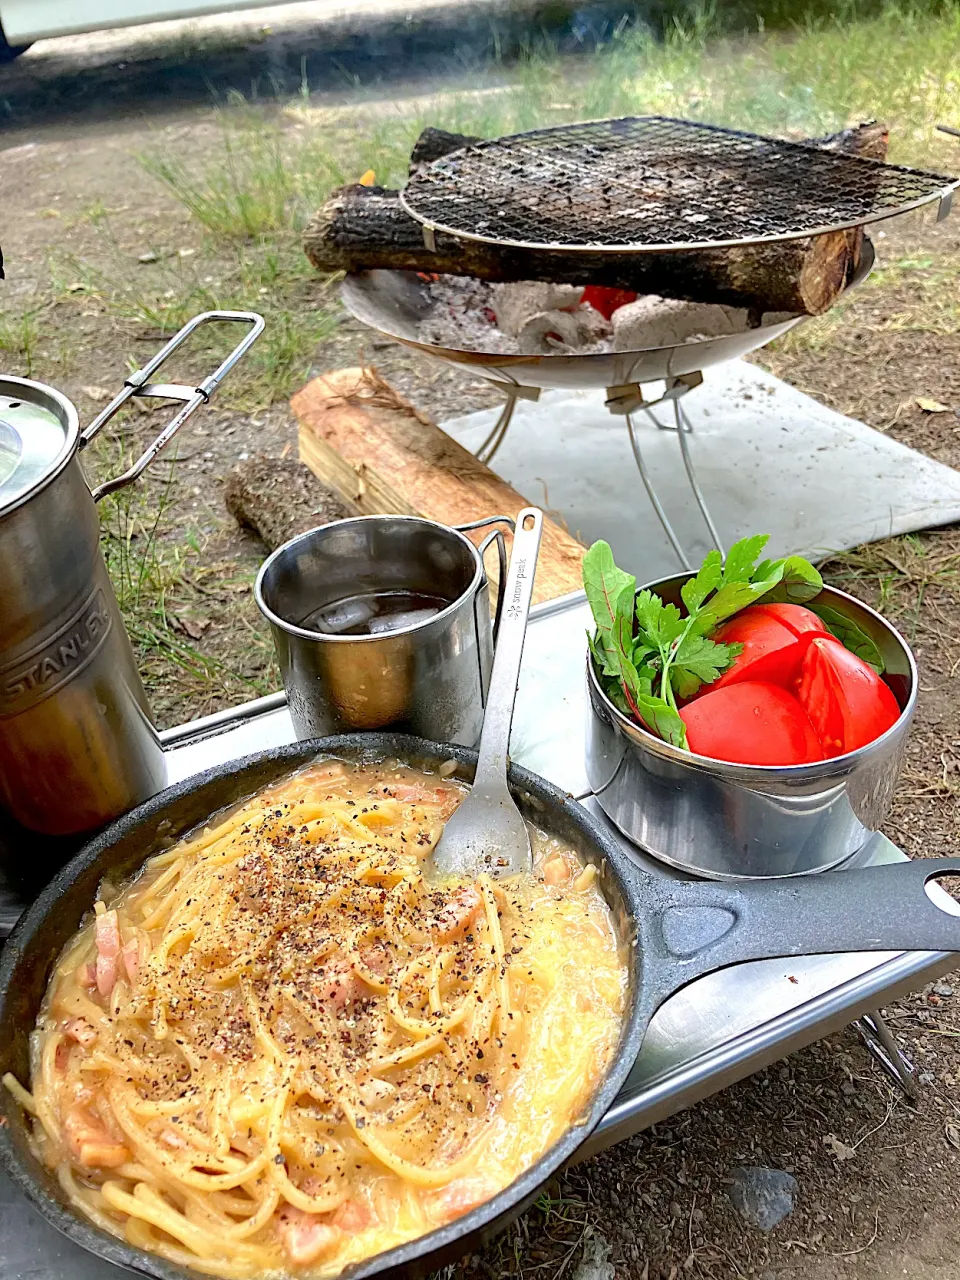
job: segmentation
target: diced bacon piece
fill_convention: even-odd
[[[96,972],[96,987],[102,997],[107,998],[112,992],[118,976],[118,959],[121,949],[121,943],[118,919],[116,909],[97,914],[95,926],[95,940],[97,949]]]
[[[372,1222],[372,1215],[368,1207],[356,1200],[349,1199],[337,1208],[332,1217],[333,1224],[345,1233],[353,1234],[365,1229]]]
[[[143,953],[145,949],[141,939],[135,938],[123,946],[121,953],[123,965],[131,985],[135,985],[141,965],[145,957]]]
[[[465,932],[469,925],[473,923],[482,911],[482,898],[477,888],[471,885],[456,889],[450,899],[440,910],[435,917],[432,932],[438,941],[442,943],[451,941]]]
[[[278,1232],[288,1259],[293,1266],[308,1266],[335,1249],[341,1234],[340,1229],[317,1215],[308,1213],[291,1206],[284,1209],[278,1217]]]
[[[421,803],[426,800],[435,798],[435,793],[431,791],[422,784],[396,784],[391,787],[391,791],[395,798],[406,803]]]
[[[78,981],[81,987],[90,990],[95,989],[97,985],[97,975],[95,962],[90,961],[78,968]]]
[[[97,915],[95,923],[95,940],[98,954],[105,957],[116,957],[121,951],[121,942],[119,929],[118,914],[116,910],[108,910]]]
[[[360,991],[357,979],[349,963],[343,959],[336,959],[321,967],[317,972],[317,995],[322,1002],[330,1004],[337,1010],[341,1010],[358,998]]]
[[[370,947],[360,952],[360,957],[364,966],[374,974],[385,977],[389,969],[390,960],[385,947],[382,943],[376,943]]]
[[[96,987],[101,996],[108,998],[112,992],[118,976],[118,963],[116,957],[98,956],[96,963]]]
[[[64,1027],[64,1031],[67,1037],[84,1047],[88,1047],[96,1041],[98,1034],[97,1030],[85,1019],[81,1017],[76,1017],[67,1021]]]
[[[159,1141],[163,1142],[165,1146],[175,1149],[183,1149],[187,1147],[188,1143],[181,1135],[170,1128],[166,1128],[159,1134]]]
[[[556,886],[566,883],[570,878],[570,870],[564,859],[559,856],[551,857],[545,864],[543,869],[544,881],[548,886]]]
[[[467,1213],[485,1203],[497,1193],[498,1187],[491,1179],[482,1176],[464,1178],[454,1181],[438,1193],[436,1202],[445,1221],[450,1221]]]
[[[70,1055],[72,1048],[72,1044],[66,1040],[62,1040],[57,1046],[54,1058],[54,1063],[56,1071],[62,1073],[67,1070]]]
[[[63,1127],[68,1148],[79,1163],[88,1168],[115,1168],[125,1163],[130,1157],[126,1147],[112,1138],[100,1122],[85,1108],[76,1106],[67,1114]]]

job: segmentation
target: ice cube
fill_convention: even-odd
[[[337,602],[319,609],[312,618],[312,627],[327,634],[339,634],[363,626],[373,618],[377,610],[376,601],[369,598],[357,597]]]
[[[368,629],[371,634],[379,634],[418,625],[436,616],[439,611],[438,606],[394,613],[371,620]]]

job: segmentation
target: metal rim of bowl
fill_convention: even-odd
[[[800,780],[822,777],[824,767],[843,769],[871,754],[887,741],[914,712],[918,693],[918,672],[912,650],[898,630],[878,612],[856,598],[836,588],[825,585],[822,590],[865,611],[897,641],[906,657],[909,676],[909,690],[906,701],[893,725],[879,737],[853,751],[821,761],[790,765],[769,765],[743,764],[720,760],[673,746],[623,714],[605,694],[595,670],[592,656],[588,649],[586,661],[588,681],[591,689],[618,728],[629,736],[639,736],[646,748],[672,761],[735,781],[742,781],[746,778],[758,782],[780,775]],[[657,588],[667,583],[691,579],[696,575],[692,572],[669,575],[638,587],[636,591],[649,590],[657,593]]]
[[[31,403],[41,403],[42,407],[50,408],[60,419],[65,429],[65,439],[62,449],[47,471],[39,477],[28,489],[5,506],[0,499],[0,519],[22,506],[59,476],[75,455],[80,439],[79,415],[75,406],[64,394],[49,385],[33,380],[4,374],[0,376],[0,394],[16,394],[17,388],[27,388],[38,395],[29,398]]]
[[[254,584],[255,603],[268,621],[290,634],[306,640],[339,643],[358,643],[377,642],[403,636],[443,621],[464,598],[477,590],[486,571],[478,549],[460,530],[422,517],[399,515],[366,515],[346,518],[329,522],[294,537],[273,551],[262,564]],[[317,534],[342,525],[372,522],[381,520],[400,521],[427,526],[456,537],[468,548],[475,562],[474,575],[467,587],[443,609],[426,621],[391,630],[385,634],[362,635],[346,635],[330,634],[301,627],[275,613],[265,601],[263,593],[263,583],[273,564],[280,556],[298,544],[312,538]]]

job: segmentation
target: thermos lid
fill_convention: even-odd
[[[79,427],[76,409],[67,399],[50,387],[24,379],[0,376],[0,516],[24,502],[57,474],[73,455],[78,441]]]

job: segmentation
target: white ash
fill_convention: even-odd
[[[583,290],[577,286],[557,285],[546,282],[521,282],[514,284],[495,284],[490,287],[491,299],[490,304],[502,332],[512,337],[519,338],[520,332],[534,315],[558,311],[573,310],[579,306]]]
[[[589,305],[577,304],[583,290],[575,286],[535,282],[494,284],[469,277],[443,276],[426,287],[433,306],[418,326],[418,339],[433,345],[492,354],[594,354],[665,347],[743,332],[751,327],[747,310],[720,305],[686,302],[648,294],[614,311],[611,323]],[[792,318],[789,313],[764,313],[762,323],[768,326]]]

